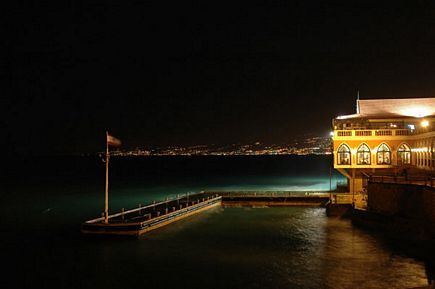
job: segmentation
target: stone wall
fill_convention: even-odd
[[[368,190],[368,211],[371,212],[387,216],[395,216],[412,220],[419,220],[418,222],[424,225],[435,237],[435,188],[418,185],[369,182],[367,192]]]
[[[434,237],[435,235],[435,190],[432,188],[423,188],[422,191],[423,195],[424,213],[425,217],[426,217],[430,220],[431,224],[431,232]]]

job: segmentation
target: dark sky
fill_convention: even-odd
[[[330,131],[331,117],[354,112],[357,89],[362,98],[435,96],[435,5],[432,1],[317,1],[251,1],[247,4],[228,4],[221,1],[155,1],[74,1],[67,3],[36,2],[32,5],[9,7],[1,21],[6,32],[1,40],[5,49],[0,57],[1,95],[1,149],[8,152],[29,153],[93,152],[103,150],[105,129],[124,141],[125,147],[157,145],[224,143],[258,141],[268,143],[289,141],[296,135],[310,133],[325,135]]]

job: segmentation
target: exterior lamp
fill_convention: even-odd
[[[421,120],[421,125],[422,127],[426,127],[429,126],[429,122],[427,120],[423,120],[422,122]]]
[[[329,133],[330,137],[333,137],[334,136],[334,132],[332,131]]]

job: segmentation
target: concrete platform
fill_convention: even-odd
[[[220,191],[218,192],[202,192],[195,194],[186,194],[173,199],[168,199],[160,202],[138,207],[130,210],[125,210],[108,216],[108,222],[106,223],[104,217],[88,220],[81,224],[81,231],[86,234],[101,235],[122,235],[139,236],[147,232],[169,224],[176,221],[211,208],[222,205],[227,207],[236,206],[264,207],[283,206],[325,206],[329,201],[330,196],[329,192],[313,191],[308,192],[270,191]]]

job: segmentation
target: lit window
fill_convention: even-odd
[[[377,164],[380,165],[390,165],[391,163],[391,152],[389,148],[389,147],[385,144],[384,143],[380,145],[377,152]]]
[[[369,147],[365,144],[361,144],[357,151],[357,164],[360,165],[370,165],[371,163],[371,155]]]
[[[403,144],[399,146],[397,154],[398,154],[398,164],[401,165],[410,164],[411,162],[411,152],[410,147],[405,144]]]
[[[343,144],[338,148],[337,153],[337,164],[340,165],[350,165],[351,163],[351,153],[349,147],[346,145]]]

